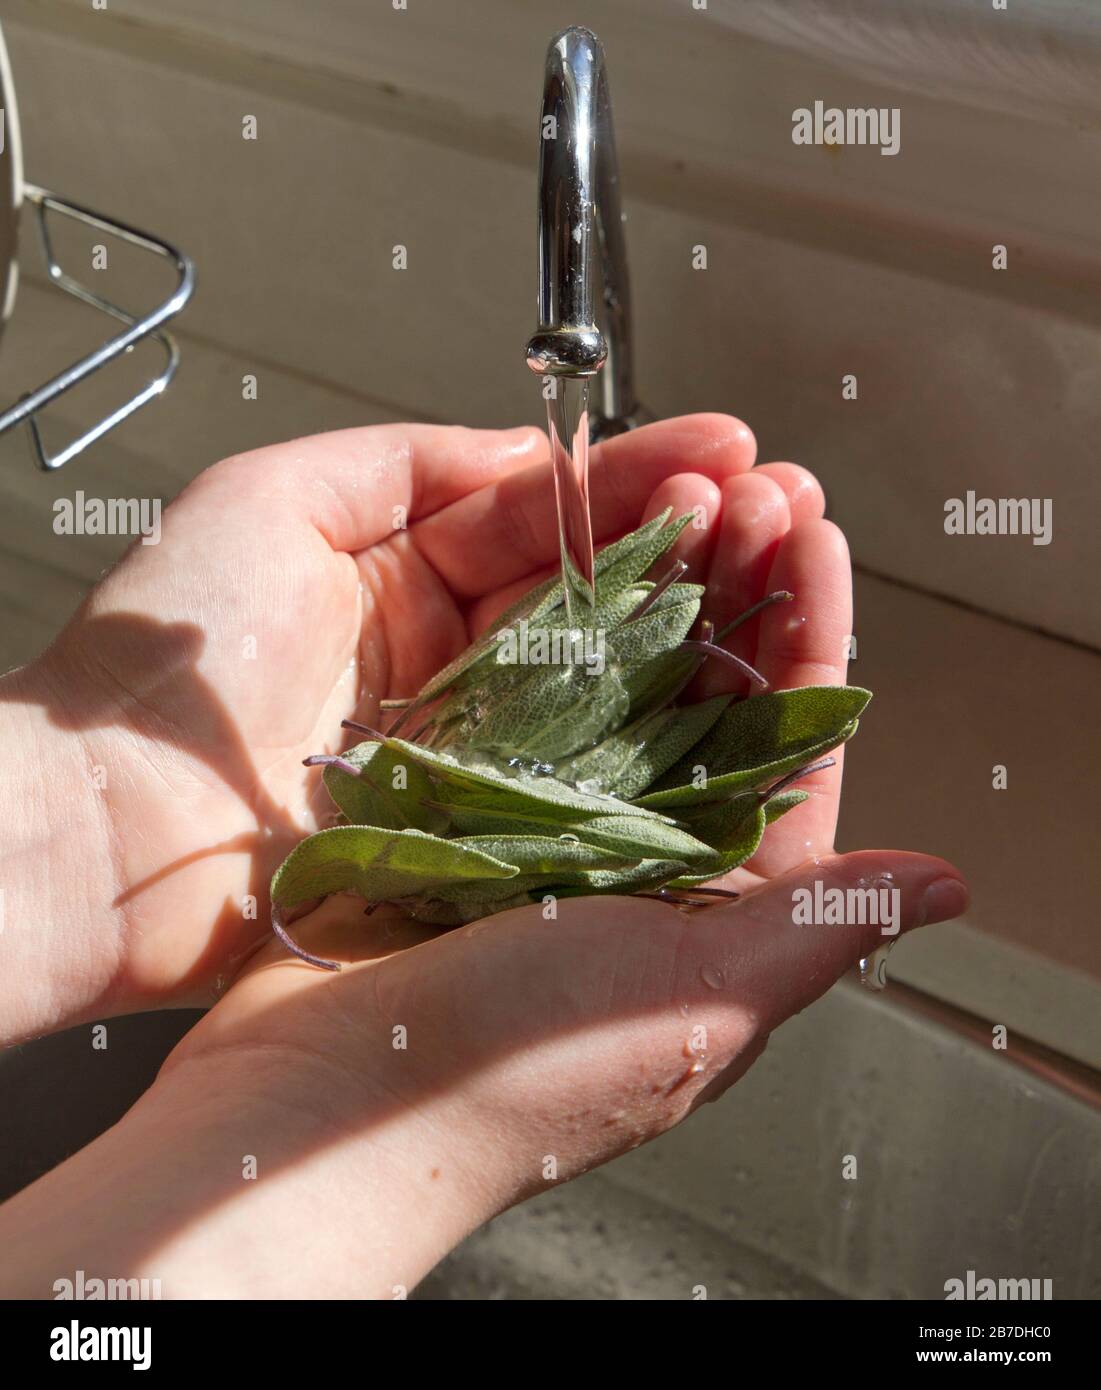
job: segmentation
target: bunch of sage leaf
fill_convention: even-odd
[[[387,733],[345,721],[367,737],[340,755],[320,754],[306,763],[323,765],[325,787],[339,811],[338,823],[303,840],[278,869],[270,885],[274,930],[292,951],[319,966],[338,967],[297,947],[285,929],[290,912],[335,893],[356,893],[369,907],[394,903],[414,918],[446,928],[514,907],[579,895],[650,893],[691,902],[704,885],[741,865],[755,853],[768,825],[807,797],[793,783],[825,754],[852,736],[871,693],[857,687],[811,687],[676,703],[704,661],[715,656],[732,662],[761,687],[764,679],[717,643],[765,605],[792,599],[790,593],[771,594],[720,632],[689,641],[705,589],[680,578],[686,567],[678,561],[656,582],[644,578],[692,518],[671,519],[668,511],[601,551],[596,558],[596,601],[586,620],[599,639],[599,662],[568,621],[561,581],[549,580],[531,592],[409,701]],[[545,637],[541,650],[568,655],[557,661],[515,659],[519,638]]]

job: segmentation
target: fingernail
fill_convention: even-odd
[[[958,917],[966,910],[969,900],[968,890],[963,882],[955,878],[941,877],[928,885],[922,898],[923,916],[924,924],[946,921]]]

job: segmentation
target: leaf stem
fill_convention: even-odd
[[[733,900],[739,899],[741,895],[735,891],[711,887],[701,886],[694,886],[688,889],[678,890],[685,893],[704,895]]]
[[[836,759],[831,755],[789,773],[772,786],[759,794],[762,801],[767,802],[795,782],[814,773],[836,765]]]
[[[356,721],[346,719],[341,721],[341,727],[349,730],[367,735],[370,739],[383,743],[387,741],[388,736],[370,726]]]
[[[768,688],[768,681],[748,663],[741,658],[710,641],[687,640],[681,643],[681,649],[698,652],[705,656],[712,656],[724,660],[753,682],[763,688]]]
[[[294,955],[305,962],[329,971],[339,972],[342,968],[340,963],[322,958],[307,951],[296,943],[286,930],[280,910],[273,904],[271,914],[271,922],[274,933],[286,948]]]
[[[767,595],[736,618],[718,633],[716,640],[722,642],[728,635],[767,607],[777,603],[794,601],[795,596],[792,592],[780,590]]]
[[[303,760],[303,765],[308,767],[313,766],[332,766],[338,768],[351,776],[360,777],[362,770],[348,760],[338,755],[311,755]]]
[[[653,586],[643,599],[625,620],[623,625],[629,624],[644,616],[660,596],[677,581],[688,569],[687,563],[680,559],[676,559],[668,571]]]

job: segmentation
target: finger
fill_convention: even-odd
[[[780,545],[767,581],[768,590],[785,589],[795,594],[794,601],[766,609],[762,615],[755,664],[774,690],[790,689],[811,685],[845,684],[852,619],[851,571],[846,542],[837,527],[825,520],[812,520],[792,529]],[[843,748],[832,752],[836,764],[802,779],[798,785],[809,797],[772,826],[748,867],[767,876],[807,857],[833,848],[842,778]]]
[[[553,479],[548,463],[499,481],[437,513],[415,528],[417,545],[457,594],[479,597],[522,578],[553,562],[558,552]],[[590,473],[590,497],[594,540],[606,540],[635,528],[653,491],[667,477],[688,471],[701,474],[720,485],[728,477],[750,470],[755,456],[755,441],[747,425],[728,416],[697,415],[664,421],[606,440],[593,449]]]
[[[967,909],[968,891],[954,866],[938,858],[900,851],[863,851],[807,864],[771,882],[730,909],[730,922],[755,944],[750,954],[722,940],[722,923],[714,919],[708,926],[720,933],[717,942],[702,941],[701,949],[717,956],[710,980],[729,979],[741,1005],[756,1019],[760,1046],[748,1060],[755,1060],[772,1030],[822,996],[852,966],[881,947],[890,948],[901,935],[918,927],[958,917]],[[745,1056],[738,1056],[700,1090],[697,1104],[716,1099],[747,1070]]]
[[[951,865],[926,856],[880,851],[847,856],[803,869],[736,904],[687,915],[663,903],[622,898],[564,899],[549,930],[545,905],[516,909],[388,955],[359,912],[348,941],[366,960],[334,974],[291,960],[259,968],[233,988],[231,1011],[215,1009],[202,1026],[207,1046],[228,1047],[276,1036],[287,1055],[330,1059],[325,1100],[333,1131],[347,1136],[378,1129],[386,1137],[410,1115],[415,1122],[400,1149],[409,1178],[391,1199],[409,1206],[402,1219],[430,1238],[408,1256],[408,1277],[416,1279],[467,1231],[516,1202],[657,1137],[728,1086],[759,1056],[771,1031],[826,991],[853,963],[905,929],[957,915],[966,907],[966,891]],[[424,1176],[440,1180],[435,1202],[426,1202]],[[313,949],[305,924],[295,924],[300,942]],[[842,906],[834,921],[832,893],[840,893]]]
[[[396,534],[386,545],[377,546],[354,556],[365,601],[360,640],[361,668],[378,674],[363,690],[354,716],[369,724],[377,723],[378,701],[390,692],[404,697],[415,693],[469,644],[466,617],[440,583],[437,575],[418,552],[407,532]]]
[[[767,593],[767,580],[780,543],[790,526],[790,512],[784,491],[775,480],[757,471],[726,480],[722,489],[722,512],[718,538],[708,577],[708,587],[700,615],[713,623],[717,634]],[[705,663],[694,692],[702,699],[725,691],[743,695],[750,692],[750,683],[735,670],[713,657]],[[758,619],[750,619],[719,644],[751,665],[756,651]]]
[[[730,920],[743,934],[743,945],[727,944],[724,959],[729,962],[738,994],[767,1032],[820,997],[852,965],[911,929],[960,916],[966,909],[969,895],[957,869],[943,859],[910,852],[868,850],[809,861],[748,895],[730,909]],[[717,935],[713,941],[716,951],[722,943]]]
[[[180,499],[214,490],[254,502],[268,500],[294,507],[296,515],[308,517],[334,550],[352,552],[364,549],[472,493],[547,458],[546,436],[531,426],[497,431],[415,424],[392,424],[336,431],[268,447],[228,459],[201,474]]]
[[[824,515],[826,502],[822,488],[812,473],[797,464],[786,462],[759,463],[753,470],[755,474],[769,477],[780,485],[786,495],[793,525],[804,520],[819,518]]]
[[[693,517],[670,549],[656,564],[651,577],[657,578],[676,561],[682,561],[688,568],[681,577],[683,582],[705,583],[715,536],[718,531],[717,523],[721,515],[722,491],[718,484],[702,474],[684,473],[675,475],[658,485],[645,507],[642,518],[644,524],[669,509],[674,518],[689,514]]]
[[[375,1025],[384,1034],[390,1020],[408,1023],[409,1046],[400,1059],[404,1094],[455,1095],[483,1132],[509,1136],[491,1158],[495,1190],[514,1200],[513,1184],[540,1180],[537,1156],[557,1154],[560,1179],[583,1170],[667,1129],[746,1070],[770,1032],[821,995],[862,957],[921,924],[959,915],[967,904],[966,890],[953,866],[938,858],[893,851],[867,851],[808,865],[736,903],[685,914],[662,903],[617,897],[559,901],[551,931],[541,906],[516,909],[439,937],[388,960],[374,979],[356,967],[319,985],[346,996],[338,1018],[368,1016],[379,998],[388,1014]],[[284,977],[309,981],[310,966],[287,962]],[[366,938],[357,949],[375,955],[378,948]],[[357,1064],[348,1042],[344,1060]]]
[[[552,563],[527,576],[473,601],[467,608],[467,624],[471,640],[487,630],[508,609],[531,590],[549,578],[557,578],[560,574],[560,564]]]

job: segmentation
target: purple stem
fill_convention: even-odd
[[[767,802],[796,781],[819,771],[824,770],[836,764],[836,760],[832,755],[791,772],[765,791],[759,794],[763,801]]]
[[[342,969],[340,963],[322,958],[308,952],[294,941],[287,931],[283,923],[281,911],[273,905],[271,915],[272,928],[277,937],[292,954],[305,962],[326,970],[338,972]]]
[[[695,886],[687,889],[677,890],[684,893],[705,895],[732,900],[740,898],[740,894],[731,890],[701,886]]]
[[[351,776],[360,777],[362,770],[348,760],[338,755],[312,755],[302,760],[304,766],[332,766],[338,768]]]
[[[733,631],[742,624],[749,620],[765,608],[777,603],[794,601],[795,595],[789,591],[775,591],[765,597],[741,614],[719,632],[718,640],[724,640]]]
[[[710,641],[702,641],[686,640],[681,645],[681,649],[699,652],[705,656],[712,656],[723,660],[734,667],[744,676],[763,688],[767,688],[768,682],[761,674],[741,658]]]
[[[673,562],[671,567],[646,595],[636,608],[625,620],[625,625],[633,622],[643,616],[663,593],[687,571],[688,566],[685,561],[678,559]]]
[[[385,742],[388,736],[369,726],[352,720],[341,720],[341,727],[351,731],[364,734],[374,741]]]

